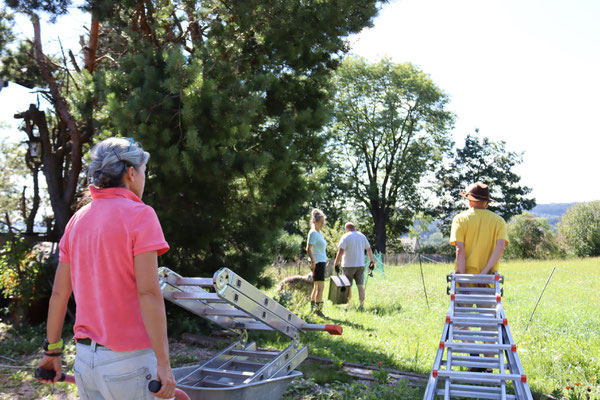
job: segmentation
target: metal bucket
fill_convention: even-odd
[[[177,384],[177,387],[182,390],[189,396],[191,400],[246,400],[250,399],[271,400],[279,400],[293,379],[300,377],[302,373],[298,371],[292,371],[289,375],[248,384],[223,388],[207,387],[197,387]],[[174,368],[173,373],[176,381],[188,375],[199,366],[188,366],[190,367]]]

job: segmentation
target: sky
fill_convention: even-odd
[[[462,146],[466,135],[479,129],[479,135],[505,141],[508,151],[524,152],[523,162],[516,170],[525,185],[531,187],[538,203],[578,202],[600,200],[600,187],[596,176],[600,149],[600,127],[596,115],[600,114],[600,0],[398,0],[385,5],[371,28],[351,38],[353,52],[374,62],[386,56],[399,63],[410,62],[419,66],[452,99],[448,107],[458,116],[453,135],[458,145]]]
[[[395,0],[383,6],[372,27],[349,39],[353,53],[375,62],[386,56],[397,62],[411,62],[419,66],[451,99],[448,108],[458,116],[452,135],[458,146],[462,146],[465,136],[479,128],[479,135],[505,141],[508,151],[523,152],[523,163],[515,170],[522,178],[522,183],[533,189],[532,195],[540,203],[558,203],[600,200],[600,189],[596,177],[600,146],[599,124],[596,117],[600,104],[600,0]],[[57,49],[57,36],[66,49],[79,53],[78,39],[90,17],[75,12],[53,24],[43,24],[44,48]],[[15,132],[16,123],[12,116],[17,110],[25,110],[37,97],[14,83],[0,92],[0,121],[10,124],[13,128],[0,133]],[[21,16],[16,22],[22,37],[32,37],[30,22]]]

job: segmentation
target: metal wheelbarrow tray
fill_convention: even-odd
[[[217,271],[212,278],[185,278],[164,267],[159,270],[159,281],[164,298],[184,308],[193,313],[237,334],[239,339],[222,351],[201,365],[175,369],[174,373],[178,387],[186,392],[191,398],[204,400],[223,399],[227,400],[244,399],[276,400],[280,398],[293,379],[303,375],[294,369],[308,357],[308,347],[300,345],[299,334],[309,330],[326,331],[331,334],[338,335],[342,334],[342,328],[337,325],[308,324],[304,321],[229,269],[223,268]],[[280,352],[259,350],[254,342],[248,342],[248,331],[276,331],[288,337],[292,343]]]

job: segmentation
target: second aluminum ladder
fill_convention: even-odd
[[[445,399],[458,398],[468,398],[510,400],[532,400],[532,396],[517,352],[517,348],[510,331],[506,315],[502,303],[503,290],[501,285],[505,279],[499,275],[452,274],[447,277],[449,284],[450,304],[442,335],[423,400],[433,400],[437,394]],[[507,381],[512,381],[515,394],[507,394]]]

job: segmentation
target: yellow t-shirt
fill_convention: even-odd
[[[496,246],[496,241],[503,238],[508,245],[508,240],[506,224],[503,218],[492,212],[486,209],[480,209],[470,208],[454,217],[451,229],[450,244],[454,245],[458,242],[463,242],[465,246],[466,268],[465,272],[468,274],[478,274],[484,269]],[[497,263],[489,273],[495,272],[498,267]]]

